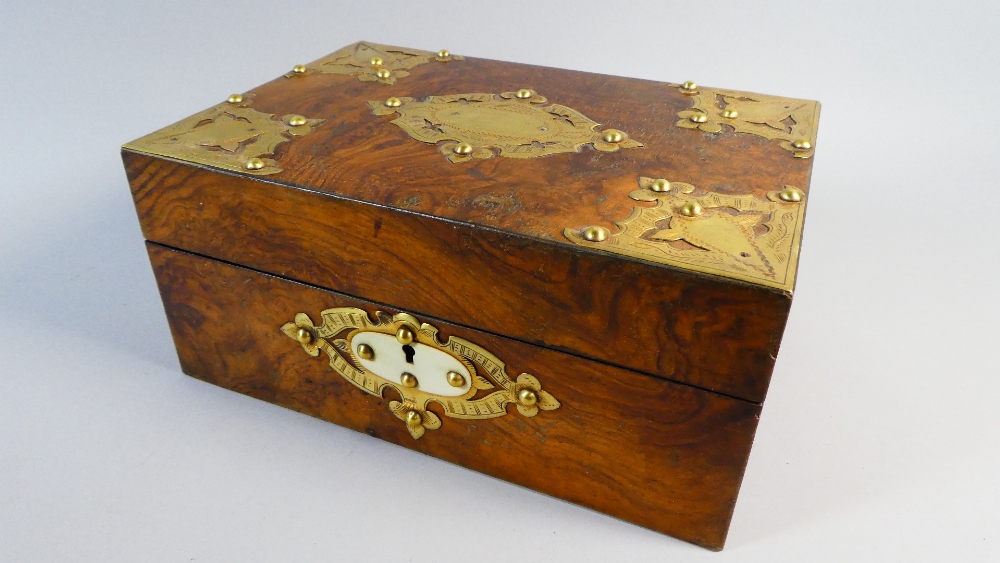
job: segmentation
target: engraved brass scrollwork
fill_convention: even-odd
[[[573,243],[649,261],[727,277],[789,291],[793,290],[804,212],[804,192],[792,186],[768,193],[765,202],[751,195],[732,195],[710,192],[695,195],[696,188],[692,184],[642,177],[638,181],[640,188],[630,193],[628,197],[641,202],[653,202],[653,206],[636,206],[628,218],[616,223],[620,230],[614,234],[604,227],[595,226],[564,230],[564,235]]]
[[[780,146],[798,158],[810,158],[814,152],[819,111],[818,102],[696,86],[690,89],[684,85],[670,84],[692,100],[691,109],[679,112],[677,126],[718,134],[727,125],[739,133],[747,133],[773,140],[781,140]]]
[[[392,122],[416,140],[426,143],[438,143],[439,150],[452,163],[492,158],[498,153],[503,157],[525,159],[560,153],[576,153],[586,144],[599,151],[612,152],[620,149],[642,147],[641,143],[632,139],[624,132],[613,129],[598,130],[600,125],[572,108],[556,104],[546,104],[546,98],[529,89],[498,94],[478,93],[432,96],[419,101],[409,97],[392,98],[368,102],[376,116],[399,114]]]
[[[359,42],[343,48],[315,62],[288,73],[284,76],[291,78],[312,73],[348,75],[355,76],[362,82],[376,82],[388,85],[394,84],[398,79],[409,75],[408,69],[431,61],[446,62],[457,60],[464,60],[464,57],[442,50],[437,53],[364,42]]]
[[[378,311],[374,322],[365,310],[354,308],[334,308],[321,311],[322,324],[316,327],[306,313],[297,313],[293,321],[280,327],[283,333],[300,343],[305,352],[314,357],[326,352],[331,369],[366,393],[381,397],[386,386],[401,394],[402,401],[390,401],[391,412],[404,423],[413,438],[418,439],[427,431],[441,428],[441,419],[426,407],[432,402],[440,404],[446,416],[458,419],[485,419],[506,416],[506,405],[513,403],[521,415],[534,418],[540,410],[556,410],[562,405],[544,389],[533,375],[522,373],[515,380],[507,377],[505,364],[489,351],[466,340],[452,336],[445,342],[439,341],[437,328],[403,312],[393,316]],[[424,374],[373,372],[377,356],[397,352],[384,348],[378,351],[372,344],[388,339],[398,341],[411,364],[414,353],[427,353],[413,350],[417,346],[425,346],[446,360],[436,360],[442,367],[439,373]],[[336,338],[346,331],[350,331],[345,338]],[[430,381],[435,376],[441,381]]]
[[[235,171],[259,175],[273,174],[281,171],[274,160],[266,157],[273,154],[277,146],[296,136],[306,135],[325,120],[308,118],[293,114],[275,120],[273,115],[250,108],[254,96],[234,94],[230,100],[127,144],[123,148],[143,153]]]

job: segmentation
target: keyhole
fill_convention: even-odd
[[[409,345],[404,345],[402,348],[404,352],[406,361],[409,364],[413,364],[413,359],[415,352],[414,348]]]

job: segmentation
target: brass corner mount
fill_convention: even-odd
[[[617,222],[618,232],[599,225],[564,229],[564,236],[575,244],[644,260],[776,288],[789,292],[793,290],[804,212],[805,192],[790,185],[768,193],[765,200],[749,195],[732,195],[708,191],[699,192],[694,185],[660,178],[639,177],[639,188],[628,195],[633,200],[654,205],[637,205],[626,219]]]
[[[443,49],[437,52],[424,51],[384,45],[362,41],[345,47],[308,65],[297,65],[284,76],[290,78],[316,73],[355,76],[361,82],[374,82],[386,85],[395,84],[398,79],[408,76],[411,68],[433,61],[444,63],[464,60],[464,57]]]
[[[691,108],[678,112],[676,126],[711,133],[720,133],[726,125],[739,133],[745,133],[780,141],[780,146],[797,158],[810,158],[814,153],[820,105],[815,101],[795,99],[713,88],[706,88],[689,81],[682,84],[669,84],[683,95],[691,99]]]

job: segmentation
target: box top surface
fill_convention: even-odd
[[[684,84],[664,83],[480,59],[358,42],[310,64],[298,66],[280,78],[128,144],[124,149],[264,180],[495,229],[563,245],[791,292],[794,284],[819,113],[819,103]]]

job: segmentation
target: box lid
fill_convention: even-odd
[[[124,146],[125,159],[147,238],[402,307],[417,306],[419,312],[752,400],[763,398],[795,279],[819,110],[819,103],[700,86],[629,79],[358,42],[310,64],[296,66],[280,78]],[[326,199],[341,205],[312,222],[343,221],[307,244],[293,236],[291,224],[250,225],[249,197],[269,193],[291,207],[281,213],[305,219],[314,203]],[[185,219],[167,213],[162,191],[195,185],[215,190],[219,211],[210,217],[194,208]],[[332,262],[351,263],[350,253],[369,256],[371,268],[354,283],[328,274]],[[393,259],[427,275],[411,276],[406,286],[377,278],[393,270]],[[454,291],[452,300],[418,298],[404,294]],[[315,263],[296,267],[293,252],[281,254],[288,244]],[[501,314],[482,305],[493,297],[510,301]],[[405,239],[392,240],[395,222],[411,225]],[[445,227],[465,234],[455,241],[446,240]],[[275,214],[276,199],[254,213]],[[726,361],[695,358],[720,354],[734,356]],[[170,174],[179,166],[187,169],[182,180]],[[433,272],[445,263],[461,272]],[[685,322],[688,342],[677,332]],[[461,268],[463,258],[478,270]],[[761,315],[759,322],[736,317]],[[434,250],[448,244],[467,248]],[[348,235],[353,244],[337,246]]]

